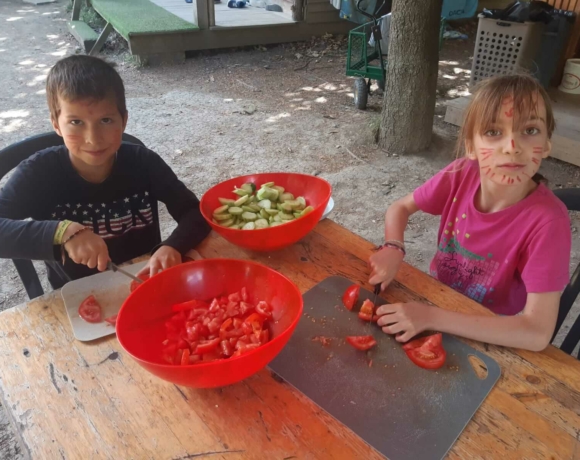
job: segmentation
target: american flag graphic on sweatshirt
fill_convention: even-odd
[[[110,202],[85,202],[79,203],[72,201],[57,205],[51,214],[53,219],[74,221],[82,224],[92,229],[94,233],[105,239],[117,237],[133,230],[145,227],[153,223],[153,214],[149,192],[145,191]]]

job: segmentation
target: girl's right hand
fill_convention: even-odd
[[[107,268],[107,264],[110,259],[107,245],[103,239],[89,230],[85,230],[78,234],[63,246],[72,261],[78,264],[85,265],[92,269],[97,267],[99,271],[105,271]],[[83,228],[82,224],[72,223],[67,229],[63,237],[63,242],[76,232]]]
[[[369,281],[370,284],[374,286],[380,283],[381,285],[381,291],[385,290],[394,279],[401,265],[405,255],[399,250],[394,248],[386,247],[377,252],[370,257],[369,262],[371,269],[371,275]]]

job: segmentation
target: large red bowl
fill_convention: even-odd
[[[207,259],[180,265],[164,271],[142,284],[126,299],[118,315],[116,326],[117,338],[124,349],[144,368],[159,377],[175,384],[198,388],[208,388],[229,385],[249,377],[263,368],[278,354],[288,341],[297,325],[303,310],[303,299],[298,287],[287,278],[269,267],[249,261],[226,259]],[[161,353],[165,332],[164,322],[173,314],[171,308],[174,304],[193,299],[209,299],[238,291],[245,286],[252,299],[265,300],[273,306],[273,319],[270,325],[271,340],[261,347],[235,358],[184,366],[170,365],[163,361]]]
[[[325,180],[315,176],[295,173],[264,173],[237,177],[218,184],[208,190],[201,199],[201,211],[203,216],[216,232],[235,245],[257,251],[271,251],[283,248],[297,242],[312,230],[320,220],[330,198],[332,190],[331,185]],[[280,226],[256,230],[244,230],[227,228],[214,223],[212,217],[214,210],[220,206],[219,197],[235,199],[236,195],[232,193],[235,188],[252,181],[259,188],[263,183],[272,182],[283,187],[296,197],[303,196],[309,206],[313,206],[314,210],[305,216]]]

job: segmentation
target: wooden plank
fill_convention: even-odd
[[[325,2],[321,3],[308,3],[306,13],[308,18],[312,13],[314,13],[331,11],[334,12],[339,12],[328,2]]]
[[[131,36],[129,42],[131,53],[138,55],[143,55],[181,51],[189,51],[281,43],[308,40],[313,36],[319,36],[326,33],[337,34],[345,34],[356,25],[343,20],[338,20],[322,25],[303,22],[272,25],[243,27],[227,27],[172,34],[146,35]]]
[[[312,24],[319,24],[336,22],[339,18],[339,11],[333,8],[331,11],[319,12],[311,12],[307,11],[305,17],[305,22]]]
[[[553,102],[554,115],[556,122],[556,128],[552,137],[552,151],[550,156],[574,165],[580,166],[580,98],[574,97],[570,97],[560,92],[556,96],[557,100]],[[447,104],[447,108],[444,121],[460,127],[463,122],[463,114],[470,100],[467,96],[451,100]],[[556,97],[552,95],[552,99]]]

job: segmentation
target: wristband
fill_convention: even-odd
[[[68,228],[72,223],[73,222],[69,220],[65,220],[60,222],[59,222],[53,238],[53,243],[54,245],[58,245],[62,244],[62,241],[64,234]]]
[[[402,249],[405,250],[405,243],[399,240],[387,240],[386,239],[385,244],[390,244],[398,246]]]

